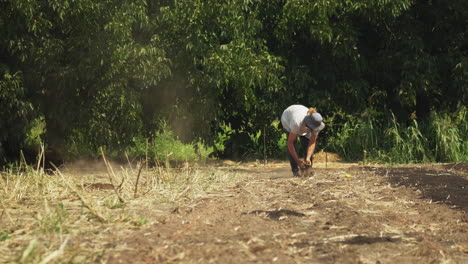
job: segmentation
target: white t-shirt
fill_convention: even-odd
[[[311,130],[306,127],[303,121],[306,116],[307,116],[308,108],[302,105],[291,105],[284,111],[281,117],[281,122],[285,130],[291,133],[301,136],[305,136],[310,139],[312,132],[315,136],[320,132]]]

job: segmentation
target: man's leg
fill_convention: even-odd
[[[299,169],[298,165],[294,159],[289,151],[290,150],[287,150],[288,156],[290,163],[291,169],[292,171],[294,176],[299,176]],[[294,143],[294,147],[297,153],[298,148],[297,150],[298,145],[297,142],[297,138],[296,141]],[[290,133],[286,133],[287,137],[289,134]]]

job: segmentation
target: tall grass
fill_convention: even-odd
[[[200,140],[194,143],[184,143],[179,140],[167,126],[163,126],[162,130],[155,133],[155,135],[149,138],[141,137],[134,138],[134,144],[127,148],[127,152],[131,157],[144,159],[148,162],[152,162],[169,166],[170,162],[180,163],[185,162],[206,161],[210,154],[214,153],[214,148],[206,145]]]
[[[462,161],[467,159],[466,130],[467,123],[466,119],[466,110],[460,112],[462,119],[458,120],[447,114],[439,114],[433,113],[432,118],[433,121],[430,124],[429,134],[434,153],[436,160],[445,162],[456,161]]]
[[[105,245],[108,241],[108,234],[103,231],[109,229],[124,235],[129,231],[147,224],[156,223],[154,210],[160,210],[162,205],[170,208],[179,205],[189,203],[194,199],[205,195],[209,192],[225,188],[239,179],[233,173],[212,169],[189,167],[176,169],[164,166],[146,167],[141,163],[124,166],[106,162],[106,164],[86,164],[86,168],[94,167],[92,171],[86,169],[86,173],[78,169],[67,169],[63,172],[58,170],[53,174],[47,173],[39,166],[29,166],[22,163],[13,165],[9,169],[0,172],[0,256],[0,263],[44,263],[48,262],[67,263],[89,263],[106,262],[103,256],[107,249]],[[98,189],[110,185],[114,188]]]
[[[411,120],[411,124],[404,129],[397,123],[395,116],[392,113],[392,122],[390,122],[391,126],[386,129],[383,139],[388,150],[384,149],[377,155],[376,160],[382,160],[386,162],[395,163],[429,162],[433,160],[430,152],[428,149],[428,141],[422,134],[416,119]]]
[[[376,150],[380,148],[382,130],[381,125],[370,116],[366,115],[362,118],[345,122],[341,128],[329,139],[331,149],[341,154],[344,158],[349,160],[366,159]]]
[[[335,131],[329,140],[330,149],[342,155],[347,160],[362,160],[369,162],[404,163],[429,162],[468,162],[468,124],[466,107],[462,107],[455,113],[450,114],[433,112],[428,120],[418,121],[415,117],[406,122],[398,121],[393,113],[386,113],[386,118],[370,115],[365,118],[351,118]]]

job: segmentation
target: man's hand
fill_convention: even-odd
[[[301,168],[301,169],[306,167],[307,166],[305,161],[301,159],[298,159],[297,163],[299,168]]]
[[[307,167],[311,167],[313,164],[314,156],[312,155],[310,159],[311,160],[307,160],[306,159],[305,164]]]

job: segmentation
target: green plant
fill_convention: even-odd
[[[148,223],[149,223],[149,220],[146,218],[142,216],[139,216],[137,219],[132,221],[132,223],[136,226],[143,226]]]
[[[160,122],[160,130],[150,137],[146,138],[142,136],[134,137],[132,146],[127,147],[126,151],[129,156],[152,160],[158,163],[163,162],[168,166],[171,161],[179,163],[180,162],[203,160],[207,159],[209,155],[213,152],[213,148],[208,147],[201,141],[194,143],[184,143],[177,138],[165,122]]]
[[[423,135],[416,119],[412,119],[409,126],[402,130],[396,120],[394,115],[392,113],[392,119],[391,126],[385,130],[386,148],[388,148],[384,157],[378,157],[388,162],[395,163],[404,163],[427,162],[432,160],[432,156],[428,147],[428,139]]]
[[[168,129],[164,129],[162,132],[158,132],[155,136],[153,142],[153,149],[155,158],[161,161],[167,161],[172,160],[178,162],[196,160],[197,156],[193,144],[185,144],[178,140],[172,132]]]
[[[279,150],[283,152],[287,150],[287,137],[286,133],[282,133],[280,138],[278,140],[276,144],[276,146],[277,146]]]
[[[46,198],[44,201],[45,205],[44,206],[45,208],[44,213],[39,213],[36,215],[36,219],[39,225],[41,231],[45,233],[64,233],[68,232],[66,228],[66,222],[68,218],[68,213],[63,204],[64,203],[60,203],[51,208],[48,204]]]
[[[348,120],[339,128],[335,130],[336,134],[329,139],[330,149],[335,150],[343,156],[343,158],[352,160],[364,158],[364,153],[368,153],[369,155],[366,154],[366,158],[370,156],[377,149],[380,147],[381,137],[381,125],[375,120],[378,120],[378,114],[371,111],[363,113],[361,117],[348,116]]]
[[[260,130],[256,131],[258,132],[251,132],[253,133],[247,132],[248,138],[249,136],[250,141],[248,145],[248,152],[256,156],[261,156],[263,152],[263,147],[262,149],[263,143],[261,140],[262,135],[262,131]]]
[[[8,239],[9,238],[10,238],[9,234],[5,232],[0,232],[0,241],[4,241]]]
[[[434,112],[431,117],[432,117],[429,125],[431,133],[430,133],[432,145],[434,149],[434,154],[437,160],[442,161],[458,161],[462,160],[464,151],[466,154],[466,149],[463,149],[463,146],[466,145],[461,134],[460,133],[461,131],[466,124],[462,124],[461,126],[456,126],[456,121],[454,121],[450,115],[444,113],[440,114]],[[461,127],[462,129],[458,129]]]
[[[230,123],[222,123],[219,128],[220,128],[220,131],[216,133],[216,136],[214,140],[214,146],[217,151],[221,153],[225,150],[225,143],[229,140],[230,140],[235,131],[236,130],[233,130]]]
[[[43,137],[45,132],[45,120],[44,116],[40,116],[32,121],[30,127],[30,128],[26,136],[25,143],[26,148],[39,149],[44,143]]]
[[[125,207],[125,203],[121,202],[118,198],[118,197],[113,196],[104,200],[104,201],[103,205],[110,209],[116,209],[123,208]]]
[[[38,243],[37,239],[32,239],[29,243],[27,247],[24,248],[21,255],[17,260],[18,263],[34,263],[39,262],[40,257],[37,250],[39,246],[39,241]]]
[[[213,152],[214,154],[214,147],[212,146],[208,146],[205,144],[203,142],[200,138],[195,144],[196,152],[197,153],[200,160],[202,161],[206,161]]]

